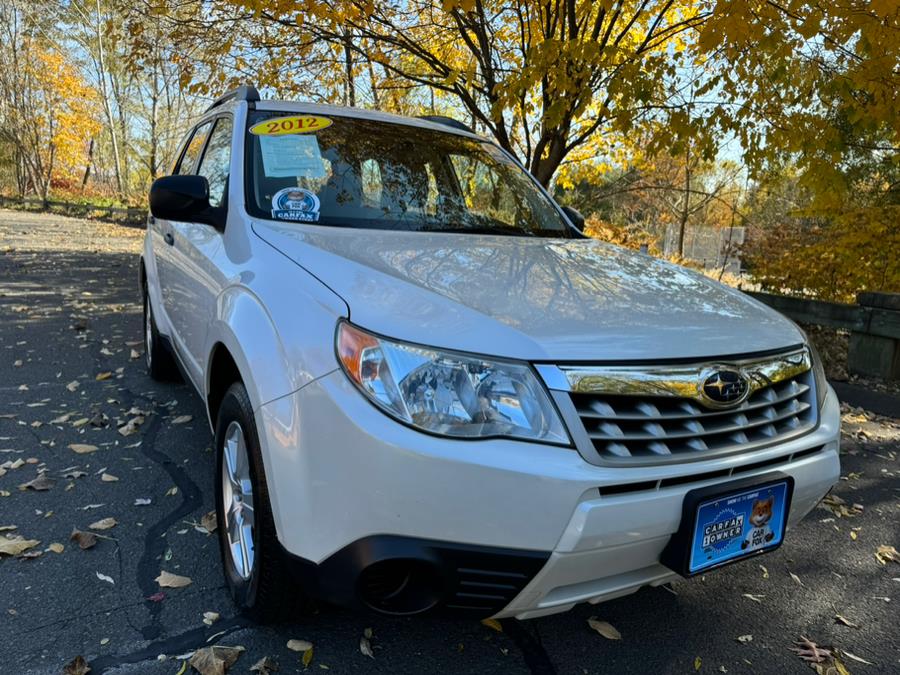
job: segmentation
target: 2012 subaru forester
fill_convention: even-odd
[[[205,401],[217,453],[216,502],[224,573],[237,605],[259,620],[296,608],[295,587],[314,597],[403,615],[442,606],[498,617],[534,617],[616,597],[772,550],[839,478],[839,405],[813,349],[796,325],[750,298],[681,267],[586,238],[577,211],[560,207],[509,154],[450,119],[408,119],[356,109],[261,100],[253,87],[242,87],[217,101],[188,134],[172,173],[151,187],[149,222],[141,264],[147,367],[159,379],[180,370]]]

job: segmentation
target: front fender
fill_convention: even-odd
[[[294,392],[337,367],[333,344],[336,321],[346,314],[344,303],[315,281],[315,287],[300,290],[268,292],[266,296],[270,300],[265,306],[252,288],[242,285],[229,286],[218,297],[215,318],[209,329],[204,398],[210,393],[211,363],[215,345],[220,343],[227,348],[236,364],[255,410],[266,403]]]

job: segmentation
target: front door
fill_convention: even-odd
[[[197,385],[203,385],[199,380],[203,371],[208,327],[214,315],[216,299],[224,281],[213,261],[222,244],[222,231],[211,225],[191,222],[172,222],[174,243],[171,247],[173,277],[171,281],[171,307],[169,315],[178,338],[177,349],[184,365]],[[208,179],[210,207],[226,214],[232,137],[232,121],[230,115],[216,118],[195,173]]]

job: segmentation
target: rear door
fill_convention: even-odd
[[[172,256],[171,305],[169,312],[177,337],[177,347],[183,363],[196,384],[201,384],[202,366],[205,355],[205,344],[209,323],[214,313],[215,301],[223,282],[222,276],[215,263],[215,256],[222,246],[222,231],[211,225],[191,222],[172,222],[171,226],[175,243],[170,247]],[[227,211],[227,197],[230,175],[230,165],[233,123],[230,115],[224,115],[215,119],[207,132],[202,152],[193,173],[206,177],[209,184],[210,207],[225,215]]]

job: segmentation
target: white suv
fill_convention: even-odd
[[[561,207],[500,147],[446,118],[411,119],[355,109],[261,100],[253,87],[242,87],[216,101],[186,138],[172,175],[155,181],[141,268],[148,370],[159,379],[180,370],[205,401],[217,452],[216,500],[224,573],[237,605],[260,621],[295,609],[301,594],[402,615],[437,606],[469,610],[483,616],[528,618],[566,610],[583,601],[595,603],[772,550],[839,478],[839,406],[812,348],[795,324],[746,296],[680,267],[583,237],[578,212]]]

